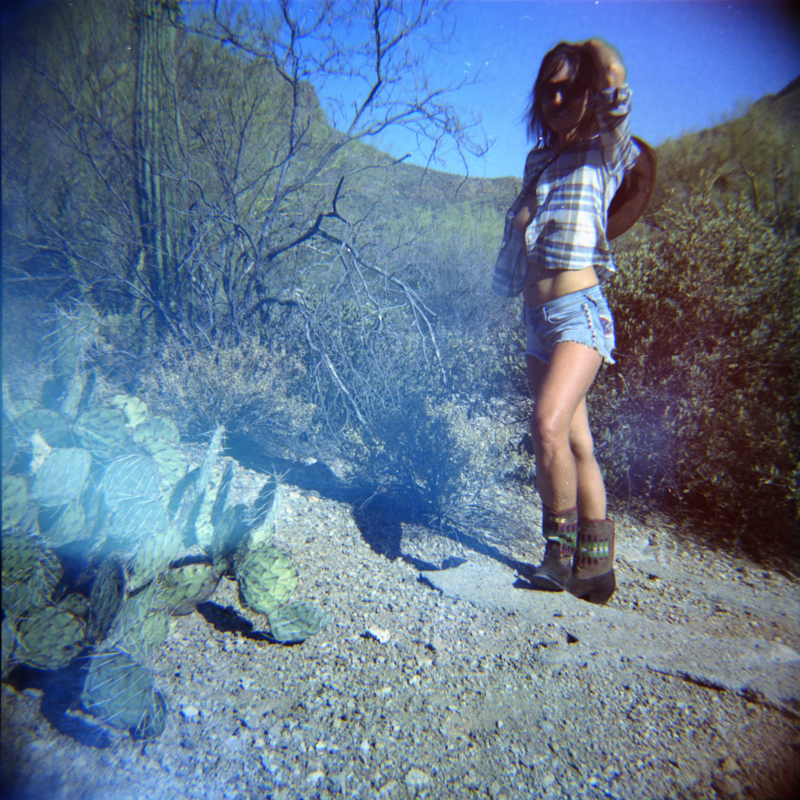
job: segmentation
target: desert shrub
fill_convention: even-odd
[[[800,362],[800,262],[796,235],[781,233],[746,203],[721,209],[703,197],[695,197],[665,221],[665,236],[619,255],[619,273],[608,290],[616,321],[618,367],[605,372],[593,393],[592,410],[599,455],[612,493],[663,501],[697,513],[722,537],[792,547],[797,516],[798,442],[798,366]]]
[[[140,376],[139,393],[150,407],[160,413],[169,413],[188,434],[195,436],[223,424],[228,431],[256,432],[266,439],[285,444],[307,432],[312,424],[313,406],[305,400],[305,370],[299,357],[282,345],[267,346],[246,337],[240,344],[206,349],[188,347],[174,339],[167,339],[161,347],[157,361]]]
[[[518,447],[526,426],[510,420],[507,410],[490,404],[468,405],[462,401],[438,401],[423,394],[415,394],[405,399],[403,404],[386,410],[385,414],[373,420],[368,430],[362,428],[359,435],[350,435],[350,463],[356,465],[352,478],[380,487],[382,491],[402,500],[408,513],[424,518],[434,524],[451,522],[456,514],[476,501],[481,491],[510,475],[529,469],[529,457]]]

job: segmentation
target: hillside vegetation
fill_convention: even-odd
[[[31,345],[54,316],[92,314],[98,333],[87,353],[86,369],[97,386],[121,386],[179,421],[184,433],[197,438],[220,424],[278,455],[340,459],[350,476],[406,498],[431,520],[451,521],[465,502],[465,487],[501,479],[534,480],[522,439],[529,402],[521,355],[517,305],[491,296],[489,284],[506,210],[520,184],[516,179],[469,180],[396,162],[365,144],[371,132],[397,119],[416,126],[421,136],[475,146],[436,93],[420,98],[392,95],[390,81],[376,82],[363,116],[345,130],[329,125],[310,86],[319,51],[302,51],[304,39],[264,20],[260,31],[232,27],[224,36],[207,20],[183,18],[179,3],[137,0],[141,25],[134,25],[121,1],[91,5],[97,14],[79,13],[68,3],[56,3],[34,24],[23,19],[6,36],[2,81],[4,344],[9,392],[16,397],[38,393],[44,381],[53,405],[64,388],[54,385],[52,364]],[[778,95],[761,100],[738,118],[659,147],[659,184],[645,218],[616,244],[619,274],[608,290],[617,321],[618,365],[604,371],[590,399],[598,453],[616,504],[690,514],[715,538],[765,557],[797,547],[800,312],[798,101],[797,80]],[[398,62],[389,50],[379,54],[398,77],[418,65],[411,50]],[[304,33],[326,42],[331,22],[319,20]],[[348,63],[339,49],[328,64]],[[410,20],[409,38],[426,20]]]

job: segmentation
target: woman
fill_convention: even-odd
[[[631,141],[628,119],[630,95],[621,58],[609,45],[595,39],[579,44],[560,44],[545,55],[535,83],[528,115],[530,135],[538,144],[527,157],[524,181],[527,190],[514,206],[511,224],[518,235],[524,235],[528,263],[523,288],[523,314],[527,337],[526,362],[536,405],[531,423],[536,461],[537,487],[543,503],[543,534],[547,542],[542,565],[521,570],[522,577],[538,589],[565,590],[595,602],[606,602],[614,590],[614,523],[607,518],[605,487],[594,453],[585,397],[604,360],[613,365],[614,332],[612,315],[599,287],[615,270],[606,235],[607,209],[626,172],[633,167],[639,152]]]

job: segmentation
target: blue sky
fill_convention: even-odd
[[[598,35],[616,46],[623,56],[634,95],[632,130],[653,145],[720,122],[766,94],[778,92],[800,74],[800,26],[787,3],[752,0],[744,2],[664,0],[457,0],[449,13],[456,15],[456,29],[446,57],[432,59],[429,67],[433,81],[444,84],[473,75],[481,64],[481,83],[452,95],[453,104],[463,112],[480,114],[485,132],[495,142],[486,156],[468,161],[471,176],[494,177],[520,174],[528,146],[521,119],[543,54],[560,40],[577,41]],[[395,135],[377,144],[396,156],[409,152],[413,146]],[[439,169],[463,173],[455,157]]]

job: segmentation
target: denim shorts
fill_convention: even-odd
[[[531,308],[523,303],[523,321],[526,331],[526,353],[548,364],[556,344],[562,342],[577,342],[596,350],[608,364],[615,364],[612,354],[615,344],[614,326],[612,314],[599,286],[560,297],[551,302]]]

